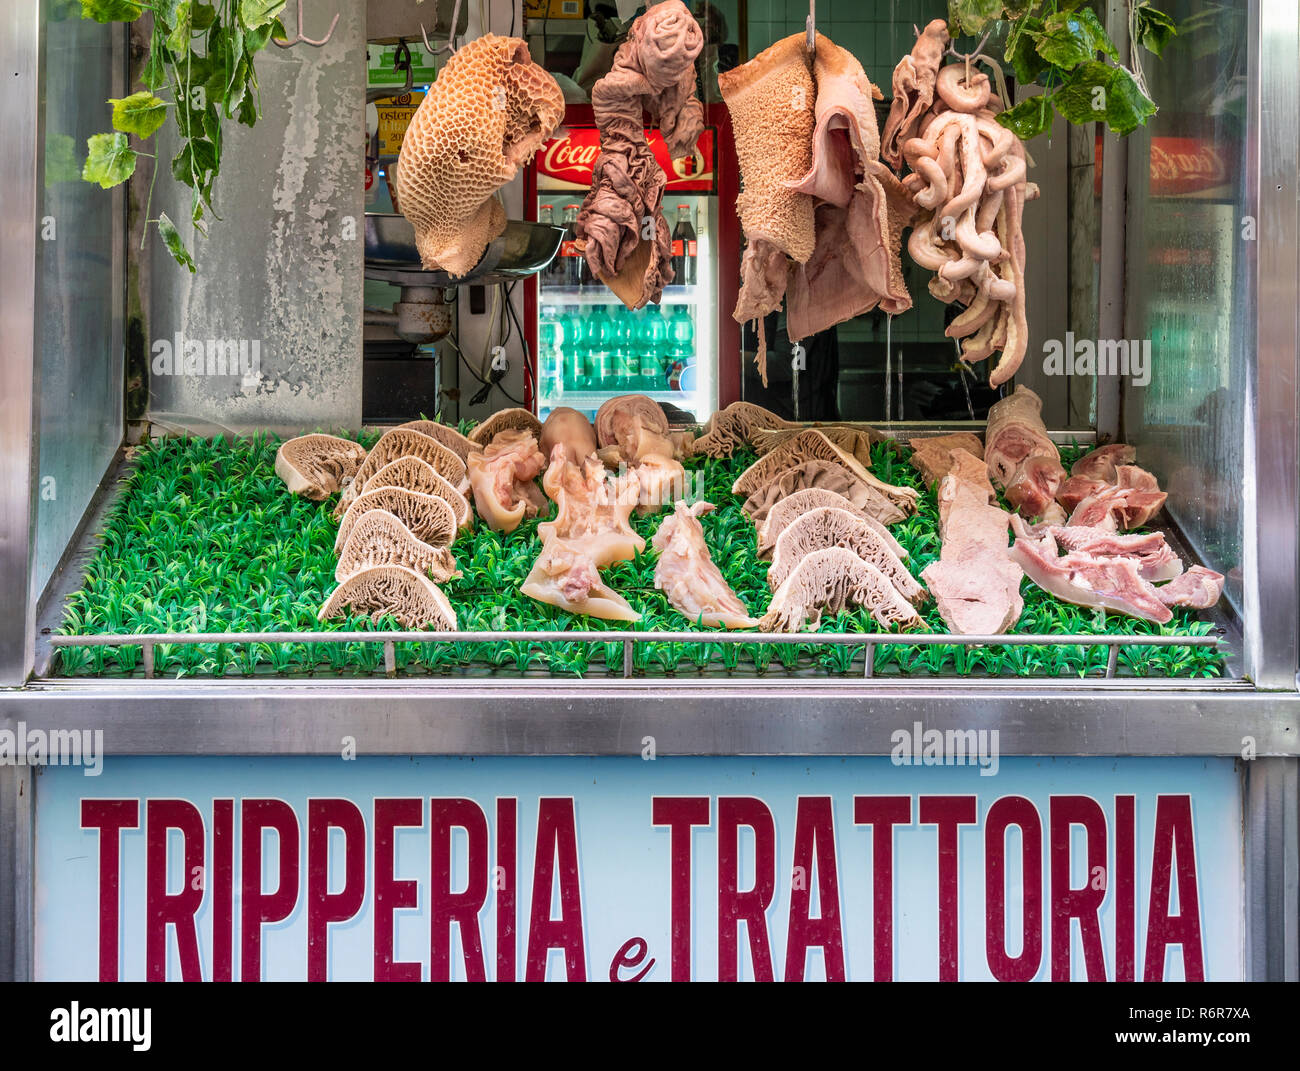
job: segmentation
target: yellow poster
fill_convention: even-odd
[[[422,92],[410,92],[385,100],[377,101],[379,148],[379,155],[384,156],[397,155],[400,151],[403,137],[424,95]]]

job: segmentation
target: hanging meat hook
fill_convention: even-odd
[[[445,53],[454,54],[456,30],[462,0],[455,0],[449,27],[447,44],[436,49],[430,44],[425,27],[421,23],[421,34],[427,53],[431,55],[439,55]],[[437,3],[434,4],[434,12],[435,30],[437,23]]]
[[[272,41],[281,48],[290,48],[299,43],[303,43],[316,47],[322,47],[329,43],[339,20],[340,14],[336,13],[324,38],[316,40],[306,37],[304,31],[303,0],[298,0],[297,13],[297,36],[291,39],[281,40],[272,36]]]

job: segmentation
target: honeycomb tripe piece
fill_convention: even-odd
[[[719,86],[731,116],[744,188],[736,203],[744,232],[749,241],[762,240],[799,263],[807,262],[815,247],[814,200],[786,184],[804,177],[812,166],[815,89],[806,52],[805,35],[801,33],[780,40],[742,66],[719,74]]]
[[[488,33],[465,44],[448,60],[417,110],[404,137],[394,180],[398,210],[412,223],[423,268],[463,276],[478,264],[489,242],[504,232],[506,212],[493,196],[548,139],[564,116],[564,95],[554,78],[532,60],[525,41]]]

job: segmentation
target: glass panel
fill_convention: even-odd
[[[1146,129],[1130,138],[1129,301],[1129,348],[1150,346],[1150,376],[1125,376],[1124,423],[1144,466],[1154,472],[1169,495],[1167,510],[1208,565],[1228,575],[1227,595],[1241,607],[1242,475],[1246,471],[1244,406],[1254,354],[1253,295],[1246,253],[1253,238],[1246,200],[1247,6],[1179,3],[1167,7],[1180,26],[1176,47],[1145,67],[1150,89],[1162,108]]]
[[[81,19],[78,6],[51,2],[47,7],[43,54],[45,154],[40,253],[39,454],[35,567],[37,591],[45,587],[75,531],[122,437],[121,286],[115,271],[114,242],[122,199],[80,179],[88,137],[107,128],[107,98],[115,96],[113,35],[123,29]]]

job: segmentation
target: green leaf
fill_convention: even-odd
[[[165,54],[161,48],[151,48],[150,57],[141,73],[141,83],[151,90],[156,90],[166,85],[168,80]]]
[[[101,23],[133,21],[141,15],[144,9],[142,5],[131,0],[81,0],[81,13],[83,19],[90,19]]]
[[[168,250],[179,265],[186,268],[193,274],[196,270],[195,262],[185,246],[177,229],[166,213],[161,212],[157,221],[160,234]]]
[[[207,185],[206,178],[207,174],[216,168],[216,148],[211,142],[201,138],[194,138],[186,143],[173,159],[171,166],[173,177],[186,185],[202,187]]]
[[[1003,6],[1003,0],[949,0],[949,28],[954,36],[982,34],[988,23],[999,17]]]
[[[84,180],[99,183],[103,189],[109,189],[120,184],[133,174],[137,161],[137,153],[129,148],[126,134],[118,132],[93,135],[88,140],[88,156],[81,175]]]
[[[1119,136],[1126,135],[1155,115],[1158,109],[1154,102],[1142,91],[1133,77],[1127,69],[1120,67],[1113,70],[1107,101],[1106,122],[1110,129]]]
[[[175,5],[172,14],[171,30],[166,39],[167,47],[179,57],[185,54],[189,49],[191,33],[191,0],[170,0]]]
[[[201,3],[196,3],[192,5],[191,18],[192,27],[195,31],[204,32],[208,30],[216,20],[216,10],[212,5]]]
[[[112,124],[115,130],[147,138],[153,135],[164,123],[167,115],[167,103],[149,92],[142,91],[125,98],[107,100],[112,106]]]
[[[240,104],[238,118],[240,123],[249,127],[253,127],[259,117],[256,101],[253,94],[246,94]]]
[[[1151,7],[1149,3],[1143,2],[1136,4],[1134,14],[1137,40],[1142,46],[1159,57],[1171,37],[1177,35],[1178,31],[1174,20],[1166,14]]]
[[[266,25],[276,18],[284,8],[286,0],[239,0],[239,20],[246,29],[253,30]]]
[[[68,134],[54,133],[47,130],[46,147],[44,167],[44,180],[46,188],[59,183],[75,181],[81,178],[82,166],[77,153],[75,140]]]
[[[1068,71],[1082,63],[1094,59],[1097,51],[1107,49],[1114,54],[1114,49],[1094,15],[1089,23],[1083,17],[1083,13],[1058,12],[1045,19],[1043,31],[1037,38],[1036,47],[1040,56],[1050,64]],[[1100,31],[1100,40],[1095,36]]]
[[[245,53],[250,57],[265,48],[273,36],[283,39],[287,39],[287,34],[279,18],[276,17],[263,26],[248,32],[245,41]]]
[[[1014,107],[997,114],[996,119],[998,123],[1012,130],[1024,142],[1050,130],[1053,116],[1050,100],[1046,93],[1026,99]]]
[[[1037,52],[1037,41],[1043,29],[1043,20],[1034,16],[1029,16],[1016,22],[1008,38],[1005,55],[1005,59],[1012,64],[1017,81],[1022,84],[1033,84],[1048,65]]]
[[[1076,12],[1072,17],[1076,19],[1084,32],[1090,37],[1093,47],[1107,55],[1118,63],[1120,59],[1119,52],[1096,15],[1092,9],[1085,7]]]
[[[1114,75],[1118,69],[1092,59],[1068,74],[1062,85],[1053,96],[1053,103],[1057,110],[1067,121],[1077,125],[1106,120]]]

